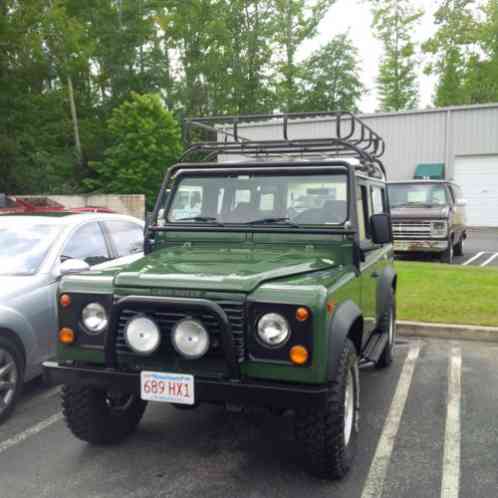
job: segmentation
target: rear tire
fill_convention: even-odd
[[[22,391],[24,376],[24,364],[22,354],[14,342],[4,337],[0,337],[0,424],[6,420],[12,413],[16,405]]]
[[[304,450],[307,467],[311,473],[321,478],[332,479],[341,479],[347,474],[351,467],[356,451],[359,426],[359,381],[358,360],[355,345],[347,338],[340,358],[336,376],[329,385],[327,404],[325,408],[305,411],[296,413],[296,435]]]
[[[462,235],[459,241],[454,247],[454,252],[455,256],[463,256],[464,254],[464,236]]]
[[[110,398],[106,391],[87,386],[64,385],[61,394],[64,418],[68,427],[77,438],[92,444],[102,445],[120,442],[134,431],[138,425],[144,413],[147,403],[133,395],[123,396],[122,404],[116,404],[115,398]]]
[[[396,305],[394,292],[391,291],[390,305],[388,310],[382,317],[380,321],[379,328],[380,331],[388,336],[388,342],[375,366],[380,369],[389,367],[393,361],[393,354],[395,342],[397,334],[396,317]]]

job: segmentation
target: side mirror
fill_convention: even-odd
[[[372,240],[374,244],[378,244],[380,245],[392,242],[392,235],[391,220],[389,215],[384,213],[379,214],[371,215],[371,220]]]
[[[464,199],[460,199],[456,201],[456,206],[459,207],[465,207],[467,205],[467,201]]]
[[[90,270],[90,265],[83,260],[79,259],[67,259],[60,264],[59,269],[59,275],[62,276],[70,274],[78,273]]]

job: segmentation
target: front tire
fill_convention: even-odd
[[[453,264],[454,254],[454,252],[453,239],[449,239],[448,243],[448,247],[445,251],[441,253],[441,262],[448,264]]]
[[[115,397],[111,397],[106,391],[87,386],[64,385],[61,392],[64,418],[68,427],[77,438],[92,444],[102,445],[120,442],[134,431],[140,422],[146,407],[146,402],[133,395],[123,395],[121,400]]]
[[[0,424],[6,420],[10,416],[16,405],[22,390],[24,374],[24,365],[21,353],[14,342],[4,337],[0,337]]]
[[[355,347],[349,339],[345,342],[339,362],[336,376],[329,385],[327,404],[325,408],[300,412],[296,416],[296,435],[305,450],[306,463],[311,473],[321,478],[334,479],[341,479],[347,474],[351,467],[356,451],[359,426],[359,381],[358,360]]]

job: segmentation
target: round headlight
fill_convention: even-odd
[[[154,321],[146,316],[140,315],[131,319],[127,324],[125,328],[125,338],[128,345],[135,353],[142,355],[148,355],[156,351],[159,346],[161,338],[160,330]]]
[[[290,329],[287,320],[279,314],[275,313],[269,313],[264,315],[258,320],[257,331],[259,337],[264,344],[271,347],[275,347],[283,345],[288,339],[290,335]]]
[[[177,352],[186,358],[191,359],[197,359],[203,356],[208,350],[210,342],[208,333],[201,323],[195,320],[189,319],[185,319],[178,322],[173,329],[172,338],[173,345]]]
[[[83,309],[81,317],[82,322],[88,332],[92,334],[96,334],[100,333],[107,327],[108,323],[108,319],[107,314],[105,308],[101,304],[97,303],[90,303]]]

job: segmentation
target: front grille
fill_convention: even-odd
[[[174,326],[177,322],[187,317],[198,320],[204,325],[210,336],[210,348],[204,357],[194,361],[201,362],[206,358],[212,362],[218,360],[218,363],[224,363],[225,359],[221,343],[221,333],[220,320],[215,313],[204,311],[182,310],[180,306],[176,309],[155,304],[134,310],[132,305],[123,309],[119,317],[115,339],[115,349],[118,362],[125,362],[131,359],[138,359],[136,354],[128,347],[124,335],[124,330],[127,322],[134,316],[138,314],[146,314],[154,319],[161,330],[162,338],[160,347],[154,354],[146,357],[139,357],[142,362],[159,364],[164,360],[179,356],[171,343],[171,333]],[[245,359],[245,336],[244,329],[245,319],[244,302],[224,300],[222,301],[215,301],[225,312],[231,325],[236,357],[240,363]]]
[[[415,221],[407,220],[405,221],[393,222],[392,226],[393,228],[393,235],[395,239],[412,239],[431,238],[431,221]]]

